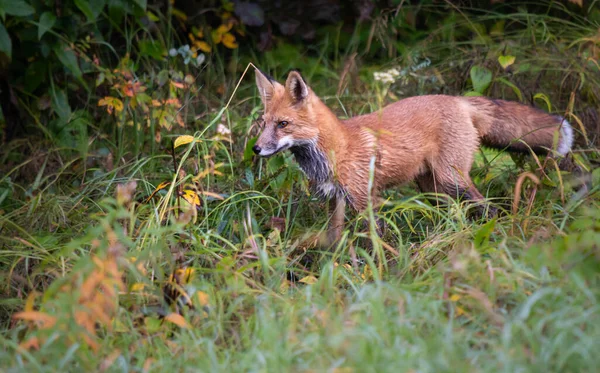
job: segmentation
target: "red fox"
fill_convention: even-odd
[[[469,176],[475,153],[480,145],[520,152],[544,153],[565,156],[571,149],[573,142],[573,127],[564,119],[519,103],[481,97],[458,97],[443,95],[416,96],[400,100],[372,113],[341,120],[320,100],[297,71],[290,72],[284,86],[256,68],[256,82],[264,108],[261,125],[262,131],[253,148],[257,155],[267,157],[289,149],[319,195],[331,199],[333,213],[329,223],[328,238],[331,244],[339,238],[343,228],[346,203],[359,212],[367,208],[370,194],[375,207],[379,193],[389,187],[414,180],[423,192],[445,193],[455,198],[463,198],[477,202],[484,202],[484,198],[473,184]],[[370,171],[373,167],[375,172],[370,180]]]

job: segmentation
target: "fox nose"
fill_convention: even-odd
[[[260,146],[256,145],[254,145],[252,149],[255,154],[259,154],[261,151],[262,150]]]

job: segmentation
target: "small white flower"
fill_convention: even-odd
[[[196,61],[196,63],[198,66],[202,64],[203,62],[204,64],[205,59],[205,55],[201,53],[197,56]]]
[[[177,50],[175,48],[171,48],[169,51],[169,55],[172,57],[175,57],[177,54]]]
[[[224,124],[220,123],[217,127],[217,132],[218,134],[226,136],[231,134],[231,130],[226,126]]]

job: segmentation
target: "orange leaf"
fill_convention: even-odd
[[[171,80],[171,85],[177,88],[182,89],[184,88],[184,84],[180,82],[172,81]]]
[[[197,295],[199,302],[202,307],[207,306],[209,303],[209,295],[202,291],[197,291]]]
[[[57,321],[57,318],[49,315],[43,312],[35,311],[25,311],[23,312],[19,312],[13,315],[13,318],[23,320],[32,321],[41,323],[41,328],[44,329],[49,328],[55,325]]]
[[[151,194],[145,201],[145,203],[148,203],[156,194],[158,192],[163,189],[164,189],[170,185],[172,183],[170,182],[165,181],[160,183]]]
[[[33,337],[19,344],[19,348],[20,347],[27,350],[32,349],[34,349],[39,350],[39,346],[40,342],[38,338],[37,337]]]
[[[114,362],[121,354],[120,350],[116,349],[112,352],[112,353],[105,358],[100,365],[99,370],[101,372],[103,372],[110,368]]]
[[[171,313],[164,317],[166,318],[164,319],[182,328],[188,328],[189,326],[185,319],[180,315],[176,313]]]
[[[81,295],[79,301],[81,304],[87,300],[95,293],[96,288],[104,279],[104,275],[94,270],[90,275],[84,282],[81,286],[81,292],[80,290]]]
[[[156,360],[153,358],[147,358],[144,363],[143,366],[143,370],[141,370],[145,373],[150,371],[152,364]]]
[[[170,106],[178,107],[182,106],[180,100],[177,98],[170,98],[165,101],[165,104],[172,105]]]

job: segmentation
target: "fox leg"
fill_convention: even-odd
[[[459,180],[450,180],[446,177],[436,176],[429,172],[416,178],[416,181],[421,191],[425,193],[442,193],[456,199],[465,199],[477,203],[477,213],[484,217],[487,209],[487,215],[492,217],[496,215],[497,209],[485,203],[485,199],[481,193],[476,188],[467,173],[466,175],[462,175]],[[435,200],[436,204],[439,200]]]
[[[334,244],[338,240],[339,240],[344,227],[345,213],[346,202],[344,198],[339,198],[335,197],[330,200],[330,207],[331,215],[329,223],[327,235],[328,243],[330,245]]]

